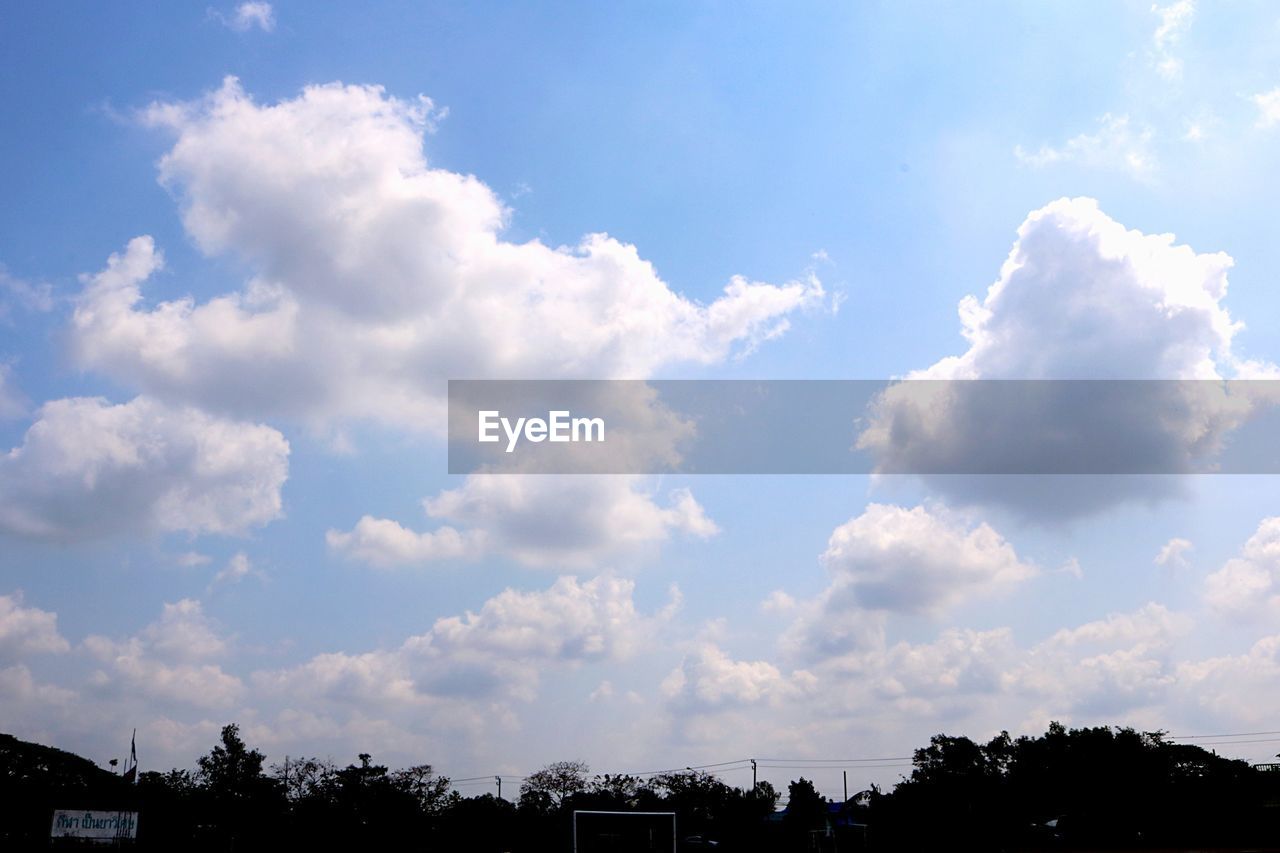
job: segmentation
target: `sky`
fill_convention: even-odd
[[[0,507],[0,730],[106,761],[124,755],[134,727],[143,770],[193,765],[230,721],[273,760],[302,755],[431,765],[455,779],[525,774],[555,760],[582,759],[599,773],[724,764],[723,779],[744,785],[748,758],[773,758],[763,778],[811,777],[826,794],[896,780],[931,734],[1041,733],[1050,721],[1162,730],[1256,762],[1280,750],[1270,720],[1280,696],[1280,484],[1271,476],[952,479],[904,476],[448,476],[444,443],[447,379],[1276,378],[1280,347],[1273,209],[1280,164],[1280,12],[1267,2],[1177,3],[547,4],[14,4],[0,22]],[[1157,421],[1187,441],[1228,436],[1235,422],[1159,411],[1122,426],[1125,440],[1148,441]],[[943,453],[1000,450],[1010,428],[983,416],[940,426]]]

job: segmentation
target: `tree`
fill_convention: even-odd
[[[786,809],[786,821],[796,830],[807,830],[819,828],[824,825],[827,809],[827,802],[816,789],[812,781],[802,778],[790,783],[788,787],[788,801]]]
[[[765,816],[773,812],[780,796],[778,792],[771,783],[766,780],[760,780],[753,790],[746,792],[745,796],[748,801],[755,805],[761,816]]]
[[[287,758],[283,764],[276,764],[271,767],[271,776],[280,783],[289,802],[296,803],[311,799],[323,799],[329,797],[334,775],[337,769],[332,762],[316,758],[308,758],[304,756],[293,760]]]
[[[634,776],[623,774],[605,774],[595,776],[592,780],[590,786],[590,793],[617,807],[625,807],[634,804],[644,787],[642,780]]]
[[[281,830],[288,806],[282,785],[276,780],[263,774],[264,754],[257,750],[249,748],[241,738],[237,724],[227,724],[221,731],[220,742],[206,755],[199,758],[195,777],[198,798],[209,798],[218,816],[218,822],[201,830],[207,833],[204,840],[239,849],[246,844],[271,847]]]
[[[530,775],[521,785],[520,794],[521,805],[525,806],[527,798],[530,804],[547,802],[553,809],[559,809],[568,797],[583,792],[587,789],[587,779],[590,771],[588,765],[581,761],[564,761],[551,764]]]
[[[240,737],[238,724],[227,724],[221,731],[221,744],[214,747],[209,754],[198,759],[197,781],[217,798],[244,799],[260,792],[266,779],[262,771],[265,756],[259,750],[250,750]]]
[[[431,764],[420,764],[394,771],[390,776],[391,784],[410,797],[425,814],[437,814],[449,801],[450,780],[446,777],[436,777]]]

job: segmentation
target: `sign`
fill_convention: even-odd
[[[53,814],[51,838],[76,838],[109,841],[120,839],[136,839],[138,816],[137,812],[117,811],[57,810]]]

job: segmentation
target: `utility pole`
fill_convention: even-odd
[[[844,800],[847,804],[848,800],[847,769],[842,772],[843,778],[843,782]]]
[[[500,800],[502,797],[502,781],[501,776],[495,775],[495,779],[497,784],[497,795]]]
[[[753,774],[753,783],[752,790],[755,791],[757,787],[757,763],[754,758],[749,760],[752,768]]]

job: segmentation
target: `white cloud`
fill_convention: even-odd
[[[448,654],[484,653],[503,659],[539,659],[565,661],[628,658],[640,649],[647,636],[647,625],[633,606],[634,581],[602,575],[587,581],[562,576],[546,591],[524,592],[509,589],[488,600],[478,612],[437,620],[426,647]]]
[[[775,592],[767,603],[774,612],[792,614],[792,622],[779,639],[783,658],[816,666],[825,664],[849,671],[872,672],[886,653],[886,630],[890,614],[925,614],[935,617],[960,603],[1003,595],[1039,573],[1037,566],[1020,558],[1011,544],[986,523],[973,524],[939,506],[907,508],[872,503],[862,513],[834,530],[820,559],[830,575],[830,584],[810,600],[797,601],[785,593]]]
[[[821,560],[834,579],[826,605],[904,612],[935,612],[975,596],[994,595],[1034,576],[1038,569],[1019,558],[1012,546],[985,522],[972,527],[940,510],[918,506],[911,509],[871,503],[864,512],[834,530]]]
[[[428,516],[457,524],[418,534],[391,520],[363,517],[351,532],[329,531],[326,538],[331,549],[378,567],[473,558],[485,553],[499,553],[528,565],[563,569],[595,566],[607,559],[645,552],[677,531],[706,539],[719,531],[687,489],[672,490],[665,505],[659,505],[641,486],[641,478],[626,476],[566,476],[472,475],[460,486],[423,501]]]
[[[1007,675],[1010,693],[1025,695],[1037,704],[1094,719],[1133,714],[1136,710],[1166,704],[1178,683],[1177,666],[1172,656],[1173,644],[1193,627],[1188,615],[1175,613],[1158,604],[1148,604],[1134,612],[1116,614],[1070,629],[1062,629],[1027,651],[1022,662]]]
[[[1175,537],[1171,539],[1163,546],[1154,559],[1156,565],[1172,567],[1185,567],[1188,563],[1185,553],[1195,548],[1190,540]]]
[[[429,532],[416,533],[389,519],[379,519],[365,514],[350,532],[330,530],[326,533],[326,541],[329,548],[351,559],[379,568],[387,568],[447,560],[475,559],[483,549],[483,536],[470,533],[461,533],[454,528],[445,526]]]
[[[1105,215],[1091,198],[1058,200],[1028,215],[998,279],[981,299],[966,296],[958,309],[969,349],[908,375],[908,379],[1136,379],[1207,379],[1266,375],[1275,367],[1244,361],[1232,348],[1240,325],[1223,305],[1232,258],[1223,253],[1198,254],[1169,235],[1149,235],[1128,229]],[[880,470],[934,473],[1021,470],[1097,471],[1108,459],[1161,474],[1188,471],[1217,452],[1224,436],[1254,411],[1253,387],[1145,381],[1107,387],[1049,382],[1020,394],[1021,386],[998,383],[903,383],[888,388],[858,442],[877,454]],[[1155,499],[1176,494],[1181,484],[1172,477],[951,477],[925,477],[955,500],[1008,503],[1020,512],[1058,518],[1090,511],[1127,498]],[[1093,409],[1076,401],[1072,394],[1101,391],[1117,395],[1110,404],[1116,416],[1106,423],[1087,414]]]
[[[1067,575],[1076,579],[1083,579],[1084,575],[1084,571],[1077,558],[1073,556],[1067,559],[1056,571],[1059,573]]]
[[[1232,618],[1256,618],[1280,614],[1280,517],[1270,517],[1262,520],[1253,534],[1242,548],[1239,556],[1228,561],[1217,571],[1209,575],[1205,580],[1204,597],[1209,606],[1222,615]]]
[[[91,656],[106,667],[93,673],[90,683],[101,695],[122,702],[135,694],[159,702],[204,708],[225,708],[243,696],[244,686],[240,679],[225,672],[215,660],[226,653],[228,644],[213,622],[206,617],[199,602],[187,599],[164,605],[161,617],[133,637],[118,642],[96,634],[85,639],[84,646]]]
[[[1254,95],[1251,99],[1259,110],[1259,116],[1257,120],[1257,126],[1261,128],[1268,128],[1280,123],[1280,86],[1270,91]]]
[[[664,682],[663,691],[674,728],[696,741],[715,742],[723,737],[723,727],[751,721],[763,743],[787,743],[783,731],[791,732],[799,743],[847,743],[851,736],[875,743],[881,750],[904,749],[935,731],[995,732],[1001,729],[1024,730],[1052,719],[1090,724],[1137,720],[1165,726],[1202,701],[1189,684],[1187,665],[1174,658],[1175,646],[1193,627],[1191,618],[1154,603],[1057,632],[1039,642],[1020,646],[1010,628],[982,630],[947,628],[927,642],[886,642],[883,633],[840,648],[828,649],[788,676],[770,661],[734,661],[713,645],[696,648]],[[1230,695],[1236,688],[1223,680],[1219,690]],[[901,742],[888,747],[887,738]]]
[[[4,267],[0,264],[0,294],[8,294],[9,299],[0,299],[0,319],[4,319],[9,313],[10,300],[26,310],[40,313],[51,311],[54,306],[54,300],[52,286],[46,282],[33,283],[10,274]]]
[[[815,687],[816,680],[811,673],[800,669],[786,676],[774,665],[765,661],[748,661],[734,660],[713,642],[700,642],[685,656],[680,665],[669,673],[661,685],[662,694],[671,706],[683,710],[709,711],[725,707],[736,707],[761,703],[777,705],[784,702],[800,700]]]
[[[1181,662],[1177,668],[1178,689],[1176,699],[1198,712],[1196,716],[1207,721],[1213,731],[1231,730],[1242,724],[1252,725],[1273,719],[1271,711],[1280,699],[1280,634],[1262,637],[1243,654]],[[1227,725],[1228,729],[1218,729],[1218,725]]]
[[[204,615],[202,605],[196,600],[184,599],[177,602],[164,604],[160,619],[146,627],[139,635],[149,650],[167,659],[189,661],[212,659],[222,656],[227,651],[227,642],[221,635],[213,622]]]
[[[230,28],[239,32],[244,32],[256,27],[262,31],[269,33],[275,29],[276,21],[273,6],[269,3],[257,0],[250,2],[243,2],[238,5],[230,18],[223,18],[224,23]]]
[[[70,645],[57,629],[57,614],[34,607],[23,606],[21,592],[9,595],[0,595],[0,660],[15,660],[34,654],[66,652]]]
[[[1014,155],[1021,164],[1034,168],[1042,168],[1071,162],[1084,167],[1125,172],[1139,178],[1149,177],[1158,167],[1151,145],[1154,134],[1150,127],[1134,128],[1128,115],[1113,115],[1107,112],[1098,121],[1099,128],[1094,134],[1082,133],[1069,139],[1060,146],[1042,145],[1037,151],[1027,151],[1021,145],[1015,146]]]
[[[762,601],[760,607],[762,613],[772,615],[792,613],[799,605],[795,598],[783,590],[779,589],[773,591]]]
[[[1173,234],[1148,234],[1128,229],[1102,212],[1093,198],[1061,199],[1029,214],[999,275],[982,300],[967,295],[958,309],[969,348],[964,354],[942,359],[912,378],[1079,379],[1217,379],[1239,363],[1232,351],[1233,336],[1242,328],[1222,303],[1227,294],[1227,274],[1234,261],[1223,252],[1198,254],[1187,245],[1175,245]]]
[[[815,278],[773,286],[735,277],[710,304],[700,304],[672,291],[635,247],[602,234],[588,235],[574,248],[509,242],[501,236],[510,212],[478,178],[431,167],[423,152],[422,135],[434,105],[388,97],[380,87],[329,85],[308,87],[296,98],[271,105],[255,104],[232,78],[221,89],[195,103],[152,105],[146,121],[173,131],[177,140],[160,162],[161,181],[180,198],[185,228],[204,253],[236,257],[257,273],[243,289],[202,303],[186,299],[146,306],[140,286],[159,266],[150,238],[139,238],[102,273],[87,280],[73,319],[73,349],[77,363],[158,396],[255,417],[282,415],[314,420],[368,419],[413,429],[442,431],[445,379],[449,377],[645,377],[664,364],[716,362],[786,331],[788,315],[825,297]]]
[[[5,707],[6,727],[12,729],[23,723],[25,731],[50,732],[43,740],[47,742],[56,740],[50,727],[51,714],[64,715],[76,707],[77,694],[73,691],[59,686],[38,681],[26,664],[18,664],[0,669],[0,699]]]
[[[251,576],[261,576],[261,572],[254,568],[252,562],[244,552],[237,552],[230,559],[224,568],[217,573],[211,583],[210,588],[224,584],[236,584]]]
[[[1157,72],[1167,79],[1175,79],[1181,76],[1183,64],[1175,51],[1184,34],[1189,30],[1195,14],[1195,0],[1178,0],[1165,6],[1152,5],[1152,12],[1159,17],[1159,23],[1152,36],[1153,48],[1152,60]]]
[[[288,444],[279,432],[265,426],[221,419],[190,408],[173,408],[143,397],[114,406],[99,398],[70,398],[45,403],[21,444],[0,457],[0,532],[54,540],[88,539],[128,530],[184,531],[191,533],[238,533],[278,517],[281,506],[280,490],[287,475]]]
[[[562,576],[547,590],[525,592],[509,589],[486,601],[479,610],[437,620],[428,632],[408,638],[398,648],[353,654],[339,652],[320,655],[294,668],[254,674],[255,683],[296,703],[323,702],[347,714],[354,708],[366,708],[375,713],[390,709],[458,713],[457,703],[494,703],[494,707],[506,708],[512,700],[530,701],[535,697],[543,669],[575,666],[586,663],[623,661],[655,643],[658,628],[669,616],[665,610],[649,617],[638,612],[633,601],[634,582],[603,575],[587,581]]]
[[[1172,612],[1162,605],[1150,603],[1131,613],[1113,613],[1104,618],[1075,627],[1059,629],[1040,645],[1038,649],[1102,649],[1120,647],[1146,651],[1153,648],[1164,648],[1190,628],[1190,621],[1186,615]]]

